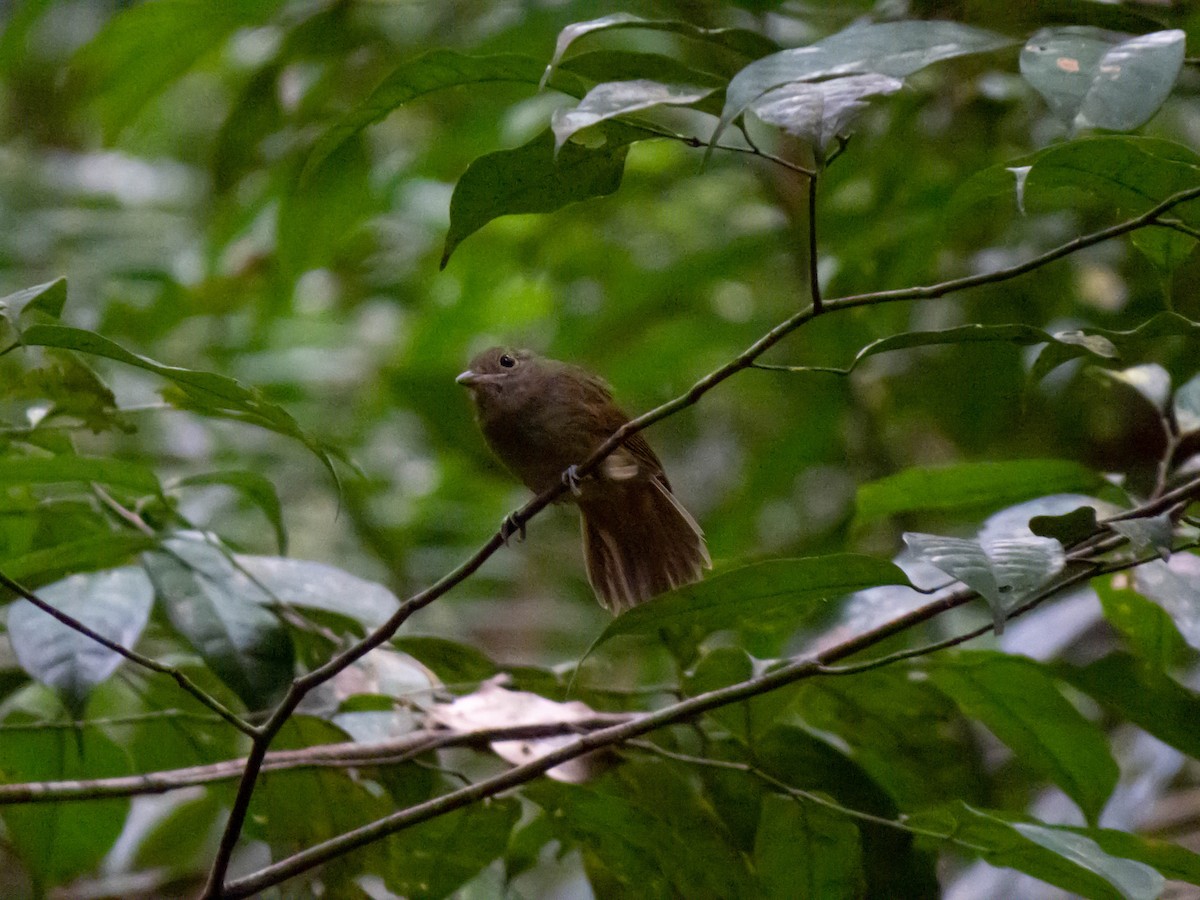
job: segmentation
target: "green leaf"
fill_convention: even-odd
[[[282,5],[282,0],[240,0],[234,3],[210,3],[205,0],[153,0],[126,9],[108,21],[98,35],[75,56],[74,65],[96,97],[95,102],[108,138],[112,138],[134,118],[144,105],[240,28],[260,25]]]
[[[611,121],[598,124],[596,131],[605,139],[601,146],[591,147],[572,142],[564,146],[556,157],[553,131],[547,129],[520,148],[488,154],[475,160],[458,181],[451,199],[449,228],[441,262],[442,269],[458,245],[485,224],[502,215],[551,212],[571,203],[611,194],[620,187],[629,143],[649,137],[647,132]]]
[[[1129,576],[1123,572],[1109,577],[1093,579],[1092,585],[1100,600],[1104,614],[1109,623],[1120,632],[1138,658],[1159,671],[1165,671],[1182,663],[1192,655],[1189,646],[1166,611],[1131,588]]]
[[[1200,694],[1186,688],[1160,670],[1125,654],[1114,653],[1084,667],[1061,665],[1054,670],[1057,676],[1090,696],[1103,706],[1163,741],[1196,759],[1200,759],[1200,735],[1195,725],[1200,719]]]
[[[1184,638],[1193,648],[1200,649],[1200,557],[1192,553],[1177,553],[1167,562],[1156,560],[1138,566],[1134,574],[1134,587],[1144,596],[1160,605],[1173,620]]]
[[[27,600],[21,599],[8,608],[7,627],[13,650],[22,667],[34,678],[57,691],[73,715],[79,718],[90,691],[109,677],[123,660],[122,656],[54,618]],[[153,600],[153,588],[141,568],[129,566],[108,571],[74,575],[64,580],[41,587],[36,594],[54,609],[72,617],[98,634],[127,649],[133,649],[146,626]]]
[[[270,601],[254,581],[234,567],[227,555],[210,543],[175,537],[165,542],[163,550],[145,554],[143,562],[160,602],[174,628],[189,641],[207,664],[252,710],[264,709],[276,701],[293,678],[293,646],[287,630],[263,605]]]
[[[1172,407],[1176,424],[1181,434],[1189,434],[1200,431],[1200,375],[1196,375],[1174,392]]]
[[[863,769],[900,809],[923,808],[934,802],[981,797],[985,782],[973,743],[969,739],[961,713],[950,699],[926,679],[915,679],[910,669],[894,666],[843,678],[819,678],[798,684],[791,707],[791,716],[801,718],[809,733],[820,738]],[[792,780],[799,777],[777,767],[770,771],[790,782],[835,794],[839,802],[852,806],[860,802],[855,794],[835,791],[829,786]],[[754,753],[767,758],[770,735],[756,743]],[[870,811],[890,816],[875,803]]]
[[[336,480],[336,475],[329,452],[323,445],[305,433],[287,411],[266,399],[258,390],[244,386],[232,378],[215,373],[164,365],[149,358],[131,352],[105,337],[94,332],[58,325],[35,325],[22,335],[22,343],[29,346],[55,347],[103,357],[152,372],[170,381],[178,392],[164,394],[168,401],[179,407],[203,414],[252,424],[298,440],[312,451]]]
[[[580,54],[560,63],[559,76],[565,71],[594,83],[647,79],[662,83],[693,84],[713,87],[722,93],[726,78],[691,66],[673,57],[660,54],[621,50],[602,50]],[[708,101],[698,107],[706,110],[715,97],[710,97]]]
[[[1089,821],[1095,822],[1117,782],[1120,774],[1102,730],[1086,719],[1062,695],[1048,669],[1026,658],[986,651],[969,651],[931,659],[924,666],[935,686],[953,700],[966,715],[981,722],[1011,749],[1025,767],[1045,775],[1078,804]]]
[[[1097,533],[1100,527],[1097,521],[1097,509],[1093,506],[1087,505],[1078,508],[1064,515],[1041,515],[1032,517],[1028,524],[1030,529],[1035,535],[1052,538],[1058,541],[1064,548],[1068,548]]]
[[[70,483],[96,483],[128,489],[150,495],[161,495],[161,487],[154,472],[135,462],[123,460],[61,455],[47,458],[6,458],[0,468],[0,484],[17,485]]]
[[[772,88],[750,103],[749,108],[759,119],[807,142],[823,153],[839,138],[848,135],[850,123],[867,107],[866,98],[894,94],[903,87],[903,82],[890,76],[871,73],[829,79],[815,83],[795,82]]]
[[[863,896],[866,887],[863,876],[862,851],[858,829],[851,819],[816,803],[807,803],[776,795],[769,795],[763,800],[762,812],[754,847],[755,889],[759,897],[804,897],[854,900]]]
[[[827,602],[860,589],[887,584],[908,585],[909,581],[901,569],[889,562],[855,554],[836,554],[802,559],[770,560],[736,569],[672,591],[636,607],[612,621],[592,647],[619,635],[653,635],[663,628],[684,628],[706,633],[722,629],[748,627],[756,630],[789,631],[828,613]]]
[[[974,462],[935,467],[910,468],[891,476],[860,486],[856,501],[856,524],[863,524],[893,515],[930,510],[975,512],[998,509],[1036,497],[1060,493],[1089,493],[1105,485],[1101,477],[1080,464],[1066,460],[1043,459],[1000,462]]]
[[[238,568],[255,581],[266,594],[259,593],[252,595],[268,606],[277,602],[299,609],[324,612],[351,620],[366,631],[373,630],[389,618],[399,606],[399,601],[393,593],[382,585],[362,579],[336,567],[320,562],[274,557],[237,554],[233,558]]]
[[[1090,327],[1084,331],[1059,333],[1060,342],[1049,344],[1042,350],[1034,364],[1030,376],[1032,381],[1038,381],[1058,366],[1072,359],[1096,352],[1093,347],[1084,343],[1097,339],[1106,341],[1120,352],[1135,351],[1147,341],[1154,340],[1169,336],[1177,336],[1193,340],[1200,339],[1200,324],[1174,313],[1165,312],[1157,314],[1136,328],[1128,331],[1117,331]],[[1070,341],[1062,340],[1066,335],[1078,335],[1078,341],[1073,345]]]
[[[542,79],[543,86],[551,78],[566,52],[574,42],[586,35],[608,30],[631,28],[666,31],[714,44],[749,58],[755,58],[778,50],[778,45],[758,32],[735,28],[704,28],[679,20],[651,20],[627,13],[619,12],[595,19],[571,24],[562,29],[557,38],[554,53]]]
[[[61,277],[54,281],[34,286],[0,298],[0,317],[8,321],[11,326],[19,330],[19,320],[26,312],[37,311],[57,319],[60,315],[67,299],[67,278]]]
[[[1118,131],[1132,131],[1150,119],[1170,94],[1182,66],[1185,50],[1185,33],[1179,30],[1160,31],[1121,40],[1119,35],[1089,27],[1069,26],[1038,31],[1023,48],[1020,59],[1021,74],[1046,99],[1054,113],[1068,125],[1077,128],[1101,128]]]
[[[1155,363],[1134,366],[1123,370],[1099,369],[1094,370],[1097,375],[1112,379],[1133,389],[1160,413],[1165,409],[1170,396],[1171,382],[1169,373],[1160,365]]]
[[[497,673],[498,669],[495,663],[475,647],[438,637],[401,635],[390,642],[395,648],[409,654],[433,671],[447,685],[473,684],[484,681]]]
[[[690,106],[713,94],[714,88],[682,84],[665,84],[645,79],[628,81],[611,81],[597,85],[589,91],[575,108],[555,110],[551,120],[551,128],[555,136],[555,152],[559,152],[564,144],[576,133],[605,120],[660,106]]]
[[[771,89],[792,82],[816,82],[830,77],[874,73],[901,79],[933,63],[962,55],[988,52],[1013,43],[1009,38],[973,27],[946,21],[900,21],[883,23],[856,24],[809,46],[784,50],[757,60],[736,74],[726,90],[726,103],[719,123],[710,143],[714,144],[722,131],[755,100]]]
[[[3,814],[7,841],[33,877],[35,896],[46,896],[50,887],[67,883],[76,877],[95,870],[121,834],[131,802],[126,799],[65,803],[54,803],[5,806]],[[8,783],[91,779],[132,775],[127,754],[100,729],[87,729],[74,734],[68,729],[47,730],[8,730],[3,733],[3,759],[0,763],[0,781]],[[3,724],[27,724],[28,717],[9,715]]]
[[[202,473],[178,479],[170,484],[170,490],[189,487],[221,485],[230,487],[243,495],[258,507],[266,517],[274,530],[277,545],[281,554],[285,554],[287,549],[287,535],[282,516],[282,508],[274,484],[267,478],[259,473],[246,470],[227,471]]]
[[[446,897],[504,854],[511,834],[521,815],[521,805],[516,799],[491,799],[408,829],[388,837],[386,842],[397,861],[385,876],[387,886],[399,896],[437,898]]]
[[[532,58],[516,54],[468,55],[445,49],[434,49],[403,64],[388,75],[372,92],[368,98],[345,115],[322,135],[310,154],[300,178],[300,184],[304,185],[346,141],[368,126],[381,120],[397,108],[424,95],[451,87],[503,82],[538,85],[544,67]],[[573,96],[582,96],[585,88],[575,76],[559,75],[550,82],[550,87]]]
[[[1090,835],[1097,832],[1052,826],[1002,815],[959,803],[909,817],[907,824],[916,829],[943,833],[961,851],[974,853],[992,865],[1015,869],[1070,892],[1096,900],[1157,900],[1164,886],[1162,876],[1144,863],[1106,853]]]
[[[579,844],[602,865],[609,880],[635,897],[740,897],[750,874],[742,857],[730,844],[728,832],[691,780],[673,766],[656,762],[628,762],[613,774],[589,785],[568,785],[544,779],[527,786],[523,794],[544,809],[554,824],[560,840]]]
[[[347,138],[326,159],[326,163],[302,181],[295,179],[279,205],[276,221],[277,244],[280,274],[286,285],[307,270],[331,266],[337,258],[344,244],[377,208],[370,182],[370,166],[363,140]]]
[[[741,742],[750,746],[757,746],[758,737],[778,724],[786,708],[794,701],[794,691],[781,689],[731,705],[712,710],[707,714],[724,727]],[[756,672],[755,660],[739,647],[718,647],[704,653],[684,682],[683,688],[689,697],[749,680]]]
[[[157,546],[155,538],[139,534],[119,533],[106,534],[52,545],[4,559],[0,567],[8,577],[28,587],[34,588],[70,574],[109,568],[127,562],[139,553]]]

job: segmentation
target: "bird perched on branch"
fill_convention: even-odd
[[[579,478],[574,469],[629,419],[614,402],[608,386],[598,377],[577,366],[544,358],[526,350],[492,348],[477,355],[456,381],[470,390],[479,424],[489,446],[502,463],[537,494],[565,480],[571,490],[564,497],[580,508],[584,552],[589,580],[601,604],[617,614],[657,594],[698,580],[711,563],[701,528],[673,495],[659,459],[640,433],[629,436],[588,475]]]

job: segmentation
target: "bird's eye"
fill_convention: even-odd
[[[516,365],[516,361],[511,355],[504,354],[499,357],[499,362],[502,367],[511,368]]]

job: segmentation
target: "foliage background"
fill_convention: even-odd
[[[70,289],[62,320],[172,366],[219,372],[256,387],[360,470],[339,463],[341,493],[319,460],[302,445],[272,432],[164,407],[153,374],[93,359],[120,415],[84,374],[53,355],[0,357],[9,459],[31,450],[105,457],[154,471],[172,502],[148,502],[142,518],[161,533],[184,522],[259,556],[279,553],[271,501],[225,486],[177,480],[235,469],[265,475],[278,494],[289,556],[329,563],[405,597],[435,581],[494,533],[502,517],[527,499],[486,450],[454,378],[474,351],[497,342],[533,346],[604,374],[627,410],[657,407],[807,304],[807,208],[802,181],[758,158],[719,151],[702,170],[702,150],[669,140],[633,145],[618,193],[541,215],[497,218],[458,247],[440,271],[452,187],[482,154],[525,143],[570,99],[528,85],[496,83],[439,91],[396,109],[340,146],[316,175],[301,175],[320,138],[400,63],[432,48],[525,54],[540,63],[563,26],[616,10],[591,3],[21,2],[11,5],[0,37],[0,296],[67,275]],[[993,506],[854,522],[859,486],[919,465],[1048,457],[1120,474],[1133,494],[1152,488],[1165,445],[1157,412],[1119,381],[1099,379],[1077,362],[1038,382],[1029,376],[1034,351],[1002,341],[881,354],[846,377],[747,370],[648,434],[707,536],[719,572],[743,563],[850,550],[888,558],[905,530],[968,534]],[[1112,205],[1078,196],[1041,215],[1021,216],[1010,202],[971,206],[960,189],[973,175],[1071,137],[1015,68],[1018,48],[941,63],[908,79],[906,90],[872,104],[843,154],[821,177],[819,215],[821,282],[827,297],[929,283],[1010,264],[1116,219]],[[575,512],[555,507],[530,524],[529,540],[493,555],[482,571],[411,620],[402,634],[456,642],[398,642],[458,692],[498,669],[559,700],[564,674],[608,623],[593,600],[579,559]],[[1199,321],[1198,262],[1188,242],[1171,266],[1157,266],[1127,238],[1095,246],[1019,279],[943,299],[875,306],[817,319],[770,354],[776,363],[841,366],[875,338],[969,323],[1132,329],[1165,309]],[[630,848],[604,848],[605,791],[655,804],[686,822],[728,817],[743,787],[713,773],[701,791],[684,766],[667,777],[645,760],[620,769],[627,789],[598,788],[590,811],[572,833],[509,839],[511,807],[478,834],[460,882],[477,897],[501,890],[506,859],[514,896],[599,896],[638,876]],[[70,828],[56,835],[80,845],[43,859],[45,821],[6,811],[0,894],[16,896],[76,878],[166,871],[150,893],[196,886],[231,797],[217,788],[159,808],[114,848],[123,815],[99,804],[70,806]],[[841,30],[859,17],[942,18],[978,24],[1022,40],[1043,24],[1090,24],[1139,34],[1166,26],[1200,34],[1200,15],[1186,5],[622,3],[620,10],[704,27],[746,26],[787,47]],[[0,509],[0,567],[39,588],[68,573],[124,563],[108,537],[122,528],[98,497],[82,487],[17,486]],[[944,743],[896,749],[925,785],[927,804],[958,799],[1019,814],[1037,801],[1048,821],[1076,821],[1028,760],[946,710],[917,709],[902,727],[958,730]],[[136,728],[0,732],[11,781],[63,778],[77,737],[82,758],[73,757],[87,777],[230,758],[240,744],[217,729],[178,733],[179,745],[155,745],[164,733]],[[179,707],[179,700],[125,664],[118,676],[64,711],[52,693],[33,685],[0,634],[0,709],[9,725]],[[647,686],[681,679],[698,659],[655,643],[615,642],[590,659],[576,694],[601,709],[638,708]],[[1003,648],[1031,653],[1038,630],[1056,632],[1041,653],[1082,665],[1114,650],[1094,604],[1067,606],[1053,625],[1013,627]],[[745,63],[669,32],[614,32],[603,48],[658,53],[727,78]],[[867,719],[853,765],[888,757],[887,725],[899,678],[863,675],[850,703]],[[440,789],[444,776],[409,767],[386,802],[358,785],[347,819],[326,824],[331,834]],[[1196,147],[1199,118],[1194,65],[1142,133]],[[822,630],[852,627],[854,610],[833,607],[796,634],[744,634],[704,653],[741,645],[761,658],[797,651]],[[1121,366],[1155,362],[1182,384],[1196,373],[1195,343],[1174,336],[1123,348]],[[1150,808],[1195,791],[1195,762],[1126,764],[1126,776],[1143,778]],[[420,894],[401,842],[324,872],[331,885],[364,872],[400,872],[389,882]],[[941,875],[950,896],[993,896],[1009,876],[947,856]],[[350,784],[317,774],[290,811],[286,790],[264,798],[267,823],[307,817],[323,792]],[[198,667],[157,607],[139,648]],[[723,821],[732,838],[686,860],[699,872],[724,854],[754,854],[754,824]],[[277,743],[294,747],[342,738],[328,722],[303,719]],[[583,795],[540,782],[528,790],[540,808],[588,809]],[[250,834],[278,856],[326,834]],[[912,895],[931,890],[931,868],[903,847],[891,859],[914,867]],[[48,395],[72,416],[30,429],[28,411]],[[926,629],[928,639],[986,621],[983,610]],[[55,741],[59,770],[18,765]],[[704,138],[712,120],[680,112],[668,121]],[[1165,836],[1187,834],[1196,824],[1195,798]],[[328,648],[295,636],[309,664]],[[454,759],[449,766],[487,770],[477,758]],[[184,851],[164,851],[185,832],[194,836]],[[625,809],[612,826],[619,833],[637,816]],[[733,752],[710,735],[708,755]]]

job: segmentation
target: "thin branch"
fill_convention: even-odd
[[[386,622],[360,642],[331,658],[327,663],[294,682],[283,700],[257,735],[209,876],[204,898],[223,897],[221,886],[247,813],[256,780],[270,742],[308,691],[330,678],[390,638],[413,613],[431,603],[470,576],[505,543],[504,534],[499,530],[467,560],[425,589],[406,600]],[[1178,192],[1138,217],[1075,239],[1020,264],[987,273],[954,279],[929,286],[852,295],[823,303],[824,311],[916,299],[934,298],[985,284],[999,283],[1027,273],[1087,247],[1155,223],[1160,216],[1181,203],[1200,197],[1200,187]],[[590,474],[604,459],[633,434],[693,404],[719,384],[755,363],[758,357],[812,319],[818,312],[811,306],[778,323],[735,358],[697,381],[686,393],[624,424],[574,469],[578,476]],[[518,529],[567,490],[565,481],[534,497],[508,518]],[[347,837],[355,847],[357,831],[294,856],[297,873],[320,861],[344,851],[332,843]],[[510,771],[505,777],[512,777],[512,772],[533,771],[532,778],[553,766],[548,757]],[[433,809],[446,798],[439,798],[396,815],[420,815],[412,821],[424,821],[426,808]],[[473,786],[445,797],[465,796],[470,803]],[[381,835],[413,823],[407,819],[390,829],[385,825]],[[258,875],[234,882],[233,886],[257,882]],[[259,875],[278,870],[285,862],[264,869]],[[550,756],[566,753],[575,743]],[[380,828],[380,822],[366,828]]]
[[[100,634],[80,621],[58,609],[0,571],[0,585],[25,599],[66,626],[135,664],[152,671],[170,676],[188,693],[227,722],[242,732],[253,737],[256,733],[256,729],[194,683],[188,676],[178,669],[138,653]]]
[[[317,768],[346,768],[402,764],[431,751],[453,747],[482,748],[493,742],[508,740],[529,740],[581,733],[629,720],[634,714],[597,714],[586,719],[459,732],[440,728],[415,731],[392,740],[365,744],[354,742],[321,745],[294,750],[275,751],[267,755],[262,768],[263,772]],[[203,765],[137,775],[95,779],[20,783],[0,785],[0,806],[68,801],[82,801],[165,793],[173,790],[239,778],[247,761],[242,758]]]
[[[736,761],[698,757],[668,750],[648,741],[631,741],[626,745],[674,761],[697,766],[737,771],[761,780],[782,793],[798,801],[822,806],[847,817],[915,835],[953,843],[980,853],[987,848],[967,843],[951,835],[914,827],[903,822],[878,816],[845,806],[827,797],[795,787],[750,764]]]

